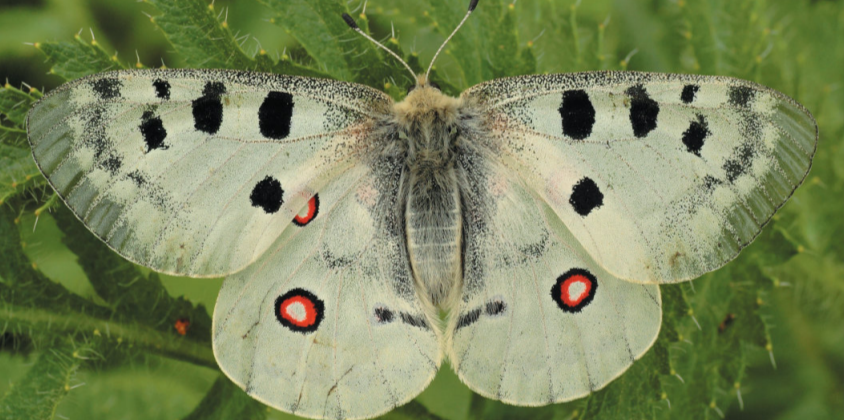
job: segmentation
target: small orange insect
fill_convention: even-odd
[[[736,317],[734,313],[728,313],[728,314],[725,318],[719,325],[718,329],[719,333],[723,333],[734,321]]]
[[[189,320],[184,318],[180,318],[175,322],[174,327],[178,333],[179,334],[183,336],[185,336],[190,326],[190,322]]]

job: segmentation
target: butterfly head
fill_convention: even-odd
[[[427,88],[436,90],[437,92],[441,92],[440,86],[435,82],[431,80],[427,79],[426,75],[419,75],[416,77],[417,83],[408,87],[407,94],[410,95],[414,91],[420,88],[425,89]]]
[[[427,114],[434,115],[439,115],[443,118],[449,119],[451,118],[445,117],[456,113],[458,103],[458,99],[449,96],[442,93],[439,87],[435,82],[424,80],[424,76],[420,76],[418,84],[409,88],[407,95],[404,100],[396,104],[395,110],[401,119],[417,119]]]

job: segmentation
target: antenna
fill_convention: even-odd
[[[417,76],[410,66],[399,56],[397,54],[374,39],[360,29],[352,17],[346,13],[343,13],[342,16],[344,20],[348,25],[351,28],[379,47],[386,51],[398,60],[410,71],[413,80],[417,80],[417,85],[418,83]],[[477,3],[477,0],[473,0],[474,3]]]
[[[477,5],[479,0],[471,0],[467,13],[461,21],[453,31],[447,38],[439,48],[432,59],[428,68],[425,75],[425,81],[427,82],[429,74],[431,70],[436,59],[445,46],[452,38],[467,20],[471,14],[475,9]]]

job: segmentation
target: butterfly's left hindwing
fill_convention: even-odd
[[[371,131],[373,116],[384,112],[391,102],[386,95],[363,86],[334,81],[255,73],[209,70],[131,70],[98,74],[71,82],[46,95],[29,113],[28,132],[35,160],[56,191],[84,224],[125,258],[165,273],[198,276],[218,276],[237,271],[261,255],[328,180],[338,176],[360,160],[361,140]]]
[[[305,223],[289,225],[266,254],[244,270],[227,278],[221,289],[214,313],[213,340],[215,356],[224,372],[250,395],[276,408],[310,418],[352,419],[374,417],[408,401],[421,392],[433,378],[440,364],[441,357],[435,310],[423,303],[416,294],[402,234],[401,214],[395,211],[398,206],[399,177],[403,166],[400,162],[382,162],[370,167],[361,165],[332,181],[319,194],[319,202],[334,203],[320,206],[312,220],[303,212]]]
[[[617,277],[635,282],[660,283],[687,280],[722,266],[758,235],[763,226],[806,176],[817,144],[817,125],[807,110],[785,95],[755,83],[723,77],[627,72],[599,72],[521,77],[495,80],[472,87],[461,98],[480,113],[485,136],[479,140],[512,171],[517,173],[549,205],[596,262]]]

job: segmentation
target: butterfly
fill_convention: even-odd
[[[213,315],[213,350],[223,372],[251,396],[282,411],[313,418],[370,418],[408,402],[428,386],[446,357],[462,381],[479,394],[515,405],[541,405],[577,399],[609,384],[652,346],[661,327],[660,285],[689,280],[725,265],[747,246],[805,178],[816,150],[817,126],[808,110],[784,94],[751,82],[725,77],[612,71],[528,76],[493,80],[470,88],[456,98],[447,96],[428,78],[430,67],[401,102],[366,86],[330,80],[227,70],[131,70],[102,73],[69,82],[44,96],[28,114],[28,137],[39,168],[65,203],[93,233],[126,259],[168,274],[199,277],[226,276]],[[348,15],[342,16],[351,28],[368,38]],[[463,24],[479,2],[472,0]]]

